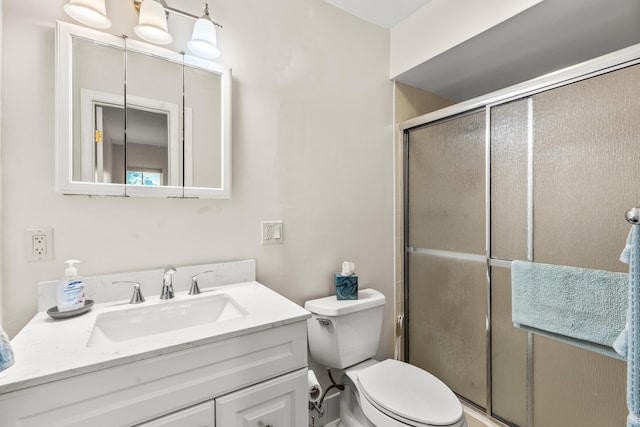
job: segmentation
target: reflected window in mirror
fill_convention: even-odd
[[[127,170],[126,177],[126,183],[130,185],[143,185],[158,186],[163,185],[163,174],[161,170],[148,170],[144,168],[140,167],[134,167]]]

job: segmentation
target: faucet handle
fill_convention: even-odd
[[[134,288],[132,296],[129,302],[131,304],[136,304],[140,303],[145,302],[145,299],[142,294],[140,288],[141,284],[139,282],[133,281],[115,281],[117,282],[112,282],[113,284],[126,283],[132,284]]]
[[[201,293],[201,292],[198,285],[198,280],[199,276],[208,273],[212,273],[215,271],[213,270],[206,270],[208,271],[204,271],[197,274],[192,277],[192,282],[188,295],[196,295]]]

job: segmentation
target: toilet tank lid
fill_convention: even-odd
[[[373,289],[363,289],[358,292],[358,300],[337,300],[337,297],[334,295],[305,302],[305,309],[315,314],[327,316],[337,316],[383,305],[385,302],[385,296],[381,293]]]

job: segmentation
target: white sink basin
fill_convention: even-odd
[[[98,314],[86,347],[91,347],[147,337],[188,328],[206,325],[214,325],[221,322],[246,316],[247,312],[241,308],[234,299],[225,294],[217,294],[209,296],[191,297],[187,299],[161,301],[153,305],[135,307]]]

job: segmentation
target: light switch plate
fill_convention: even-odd
[[[262,227],[262,245],[273,244],[282,244],[284,239],[283,221],[262,221],[261,225]]]

